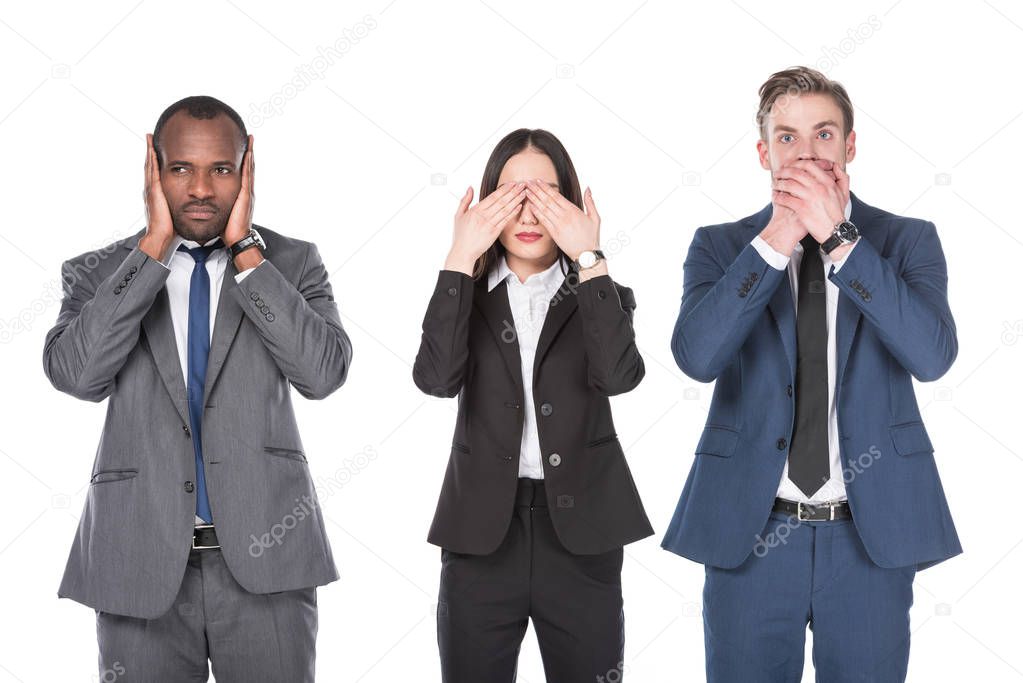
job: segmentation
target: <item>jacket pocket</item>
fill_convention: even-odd
[[[128,468],[124,469],[109,469],[98,471],[91,476],[90,485],[100,484],[131,479],[137,476],[138,472],[137,468]]]
[[[891,426],[890,431],[895,451],[901,455],[907,455],[924,452],[933,452],[933,447],[922,420]]]
[[[300,450],[288,448],[272,446],[264,446],[264,451],[272,455],[302,462],[306,462],[306,458],[303,452]]]
[[[597,447],[612,441],[617,440],[617,433],[611,433],[611,434],[595,439],[587,443],[586,446],[588,448]]]
[[[720,457],[731,457],[734,452],[740,435],[734,428],[714,425],[707,425],[704,429],[695,451],[698,454],[714,455]]]

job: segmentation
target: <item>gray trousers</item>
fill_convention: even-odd
[[[315,587],[269,594],[250,594],[234,580],[218,548],[190,552],[181,588],[171,608],[158,618],[149,620],[97,611],[97,630],[99,649],[99,682],[104,683],[167,683],[207,681],[209,676],[208,659],[217,683],[314,682],[316,636],[318,624]]]

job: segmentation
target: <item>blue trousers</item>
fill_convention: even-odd
[[[912,604],[915,566],[887,569],[875,565],[868,556],[852,521],[805,522],[781,513],[772,513],[751,555],[738,568],[728,569],[707,566],[703,597],[707,679],[709,683],[799,683],[803,672],[806,626],[813,631],[812,657],[818,683],[841,683],[846,681],[903,682],[906,676],[910,646],[909,609]]]

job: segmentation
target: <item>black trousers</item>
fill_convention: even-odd
[[[564,549],[558,541],[548,512],[542,480],[520,478],[515,511],[507,534],[498,549],[489,555],[468,555],[443,549],[437,617],[437,629],[443,682],[448,683],[510,683],[515,680],[519,650],[530,617],[534,621],[547,681],[554,683],[599,683],[603,681],[621,681],[623,671],[624,625],[621,573],[624,551],[620,548],[597,555],[575,555]]]

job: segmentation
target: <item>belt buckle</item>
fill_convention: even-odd
[[[215,526],[212,524],[203,524],[199,525],[195,525],[194,527],[192,539],[192,550],[213,549],[221,548],[219,545],[197,545],[196,543],[195,530],[202,529],[211,529]]]
[[[828,507],[828,514],[827,521],[835,521],[836,509],[840,503],[822,503],[814,505],[809,503],[797,502],[797,519],[800,521],[824,521],[822,520],[816,520],[811,516],[803,517],[803,509],[809,509],[811,515],[821,508]]]
[[[806,509],[815,510],[817,507],[810,504],[797,501],[797,517],[798,521],[813,521],[812,516],[803,516],[803,510]]]

